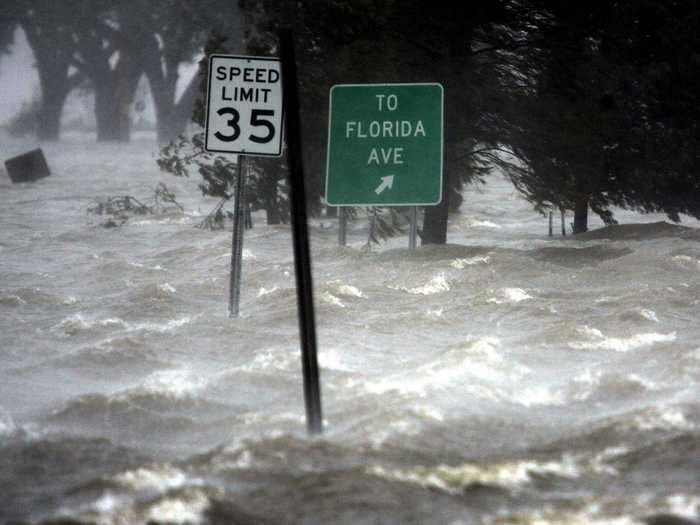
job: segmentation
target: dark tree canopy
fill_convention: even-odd
[[[0,51],[10,43],[15,26],[22,26],[35,53],[42,91],[38,133],[44,139],[58,138],[61,111],[68,92],[79,83],[89,82],[95,92],[99,139],[128,140],[129,112],[138,80],[145,75],[152,89],[159,139],[163,144],[181,134],[195,109],[195,122],[201,123],[204,84],[196,76],[178,97],[179,66],[195,59],[213,34],[223,35],[217,46],[230,52],[277,56],[279,28],[293,28],[300,79],[301,107],[310,204],[313,213],[321,212],[325,173],[328,92],[337,83],[405,82],[440,82],[445,90],[444,196],[440,206],[427,207],[422,232],[423,243],[446,243],[448,214],[460,210],[462,184],[482,181],[491,170],[504,170],[526,198],[540,211],[555,208],[574,210],[574,231],[586,231],[589,209],[613,223],[612,207],[619,206],[646,212],[660,211],[677,221],[683,213],[699,216],[698,187],[700,60],[699,56],[700,6],[693,0],[634,0],[575,2],[548,0],[480,0],[464,3],[431,2],[427,0],[303,0],[295,3],[272,0],[165,0],[154,2],[143,0],[16,0],[0,12]],[[284,161],[254,161],[250,195],[275,220],[284,202]],[[211,155],[211,166],[200,165],[206,191],[223,196],[230,192],[230,177]]]

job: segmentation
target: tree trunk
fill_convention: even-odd
[[[177,81],[177,77],[155,77],[155,73],[147,71],[146,75],[149,80],[153,100],[155,109],[156,120],[157,140],[159,144],[164,145],[176,138],[180,132],[175,130],[174,116],[175,110],[175,85]],[[157,73],[162,75],[162,71]]]
[[[573,233],[575,234],[587,232],[588,230],[587,220],[588,218],[589,196],[584,193],[577,193],[575,203]]]
[[[67,93],[65,86],[49,86],[42,89],[42,98],[40,112],[37,118],[37,136],[40,141],[58,141],[60,138],[60,126],[61,116]]]
[[[137,61],[124,50],[114,70],[110,68],[108,63],[101,64],[99,73],[95,74],[92,79],[95,91],[95,113],[97,129],[97,140],[101,142],[105,141],[130,142],[131,122],[130,111],[142,70]]]
[[[97,132],[97,142],[114,141],[122,141],[122,134],[123,132],[121,119],[115,93],[115,87],[109,80],[103,80],[99,81],[95,81],[95,113]]]
[[[60,137],[60,124],[61,116],[67,95],[70,90],[70,83],[68,75],[68,63],[59,60],[51,53],[37,50],[34,54],[38,57],[36,63],[41,91],[41,99],[40,110],[37,116],[37,136],[39,140],[48,141],[57,141]]]
[[[445,244],[447,240],[447,229],[449,206],[448,190],[449,180],[447,172],[443,174],[442,201],[438,206],[429,206],[425,208],[423,227],[421,237],[421,245],[432,244]]]
[[[463,50],[467,47],[472,38],[473,29],[469,24],[465,24],[464,32],[453,34],[448,43],[449,47],[449,53],[443,66],[446,77],[444,84],[444,124],[443,139],[445,155],[443,167],[442,199],[439,205],[426,207],[424,215],[423,228],[421,235],[421,245],[432,244],[445,244],[447,240],[448,217],[450,210],[450,195],[455,193],[456,210],[461,202],[461,196],[457,197],[461,186],[460,173],[464,166],[464,161],[451,156],[462,139],[456,130],[462,128],[461,117],[462,109],[456,107],[457,97],[450,97],[451,93],[458,93],[464,88],[459,81],[463,76],[463,72],[469,65],[463,54]],[[455,177],[455,182],[451,182],[451,177]]]
[[[172,122],[172,129],[176,136],[183,133],[188,123],[192,121],[195,103],[198,97],[202,96],[199,91],[200,79],[199,74],[195,73],[174,108],[174,112]]]
[[[267,225],[277,225],[281,224],[281,215],[279,207],[277,200],[275,196],[266,196],[264,199],[265,207],[267,218]]]
[[[155,90],[159,82],[151,82],[152,90],[154,93],[153,99],[156,107],[157,129],[157,139],[160,144],[166,144],[175,139],[184,132],[187,125],[192,119],[194,104],[199,93],[199,76],[196,72],[189,84],[176,103],[174,99],[175,95],[175,85],[169,86],[163,92],[156,95]],[[173,81],[177,82],[177,77],[173,79],[165,79],[164,81],[169,83]]]
[[[37,136],[39,140],[48,141],[57,141],[60,137],[60,123],[62,111],[67,95],[72,87],[74,78],[69,78],[69,60],[73,42],[63,33],[58,32],[54,23],[49,17],[41,18],[30,16],[22,19],[20,24],[34,53],[41,91],[41,98],[40,112],[37,116]]]

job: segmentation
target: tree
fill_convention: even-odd
[[[697,94],[700,88],[700,61],[698,53],[698,36],[700,29],[700,5],[690,0],[680,0],[661,4],[648,0],[627,1],[620,4],[609,24],[618,31],[610,30],[609,45],[603,50],[624,65],[624,87],[632,103],[627,106],[627,127],[632,147],[627,155],[629,188],[622,199],[625,205],[647,211],[663,211],[674,221],[680,220],[679,214],[687,213],[696,217],[700,216],[700,181],[697,175],[700,164],[700,111],[697,102]]]
[[[617,141],[617,131],[609,92],[613,87],[609,73],[610,67],[599,51],[602,12],[600,7],[593,3],[574,7],[554,5],[547,21],[541,28],[544,38],[540,47],[531,50],[530,58],[535,60],[528,92],[524,93],[518,108],[520,123],[510,135],[511,147],[527,166],[525,171],[516,170],[513,182],[538,209],[548,206],[574,210],[574,233],[586,231],[589,204],[608,222],[613,220],[607,209],[610,203],[610,191],[615,187],[615,179],[610,169],[607,152]]]
[[[130,137],[130,107],[140,78],[144,69],[142,48],[144,36],[138,29],[139,13],[131,8],[131,1],[94,0],[81,2],[79,11],[72,14],[72,26],[76,47],[72,63],[76,67],[90,79],[95,93],[95,113],[98,141],[128,141]]]
[[[60,135],[60,121],[67,94],[84,80],[78,72],[71,72],[71,65],[73,50],[72,16],[79,2],[68,0],[60,3],[49,0],[20,0],[11,6],[9,11],[25,32],[28,41],[34,52],[41,90],[41,101],[37,125],[37,135],[40,140],[58,140]]]
[[[12,44],[14,40],[14,33],[17,26],[17,20],[11,11],[7,12],[0,12],[0,59],[2,54],[7,52],[8,49]]]
[[[646,211],[664,211],[676,221],[680,212],[697,213],[697,181],[693,174],[697,168],[697,112],[694,90],[686,88],[698,83],[698,64],[693,58],[699,11],[692,2],[676,2],[670,5],[631,0],[614,4],[602,2],[566,6],[553,2],[547,7],[542,30],[545,37],[538,46],[531,47],[525,61],[532,64],[529,88],[522,90],[518,107],[511,115],[515,124],[509,134],[509,143],[525,166],[509,171],[515,184],[539,210],[551,205],[574,210],[574,233],[586,232],[589,207],[607,223],[615,222],[609,207],[614,205]]]
[[[443,199],[439,206],[426,208],[422,237],[423,243],[446,243],[448,212],[457,210],[461,202],[460,189],[465,182],[477,180],[487,172],[493,152],[498,147],[497,130],[501,78],[513,73],[506,66],[512,59],[512,51],[523,45],[525,28],[531,23],[531,14],[516,0],[482,1],[465,4],[442,4],[420,0],[405,2],[378,0],[324,2],[312,0],[292,5],[268,0],[247,0],[241,5],[251,22],[247,26],[251,34],[248,44],[268,51],[275,48],[277,31],[283,24],[294,28],[300,77],[301,108],[304,134],[307,144],[305,155],[311,209],[317,209],[324,182],[328,92],[334,83],[405,82],[429,81],[442,83],[445,90],[445,147]]]
[[[149,81],[156,112],[158,142],[164,144],[177,137],[184,129],[187,122],[191,119],[192,111],[196,99],[200,94],[200,81],[196,74],[190,81],[178,99],[176,91],[179,76],[179,66],[192,60],[196,52],[200,51],[209,32],[224,31],[219,26],[226,25],[236,27],[240,14],[234,4],[225,5],[220,1],[166,0],[155,4],[142,0],[139,3],[140,20],[139,31],[149,34],[144,39],[145,73]]]

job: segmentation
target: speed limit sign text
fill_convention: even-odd
[[[210,55],[209,67],[208,90],[205,133],[205,150],[214,152],[269,156],[281,156],[283,111],[280,61],[275,58],[253,57],[230,55]]]

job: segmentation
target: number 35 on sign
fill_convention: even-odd
[[[215,152],[262,156],[281,156],[283,111],[280,62],[277,58],[254,57],[231,55],[210,55],[209,66],[205,134],[205,150]]]

